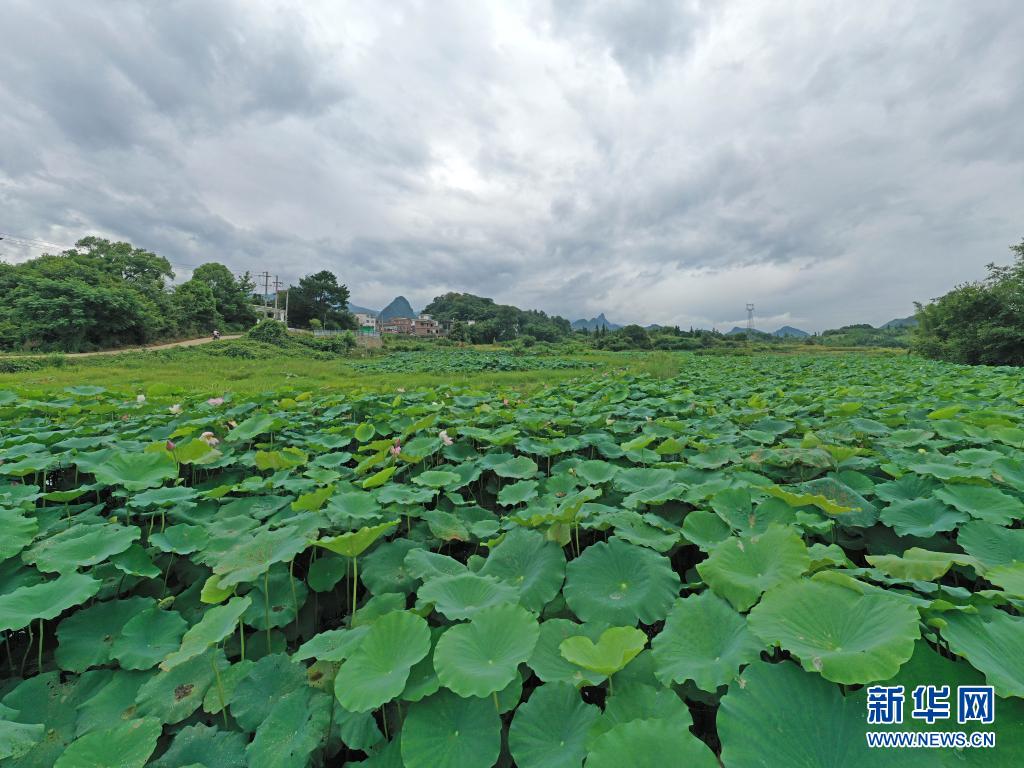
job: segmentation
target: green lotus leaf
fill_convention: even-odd
[[[523,456],[512,458],[494,466],[493,470],[498,477],[504,478],[525,479],[532,478],[537,472],[537,465],[533,460]]]
[[[194,657],[170,670],[159,672],[144,683],[139,690],[136,698],[137,714],[142,717],[153,717],[166,724],[175,724],[187,718],[201,705],[208,688],[215,682],[215,668],[221,672],[229,665],[221,651],[212,649],[199,656]]]
[[[611,463],[599,460],[588,460],[580,463],[575,469],[576,474],[587,483],[591,485],[599,485],[610,481],[621,468]]]
[[[432,552],[421,547],[411,550],[403,562],[405,567],[412,576],[426,582],[438,577],[447,576],[453,576],[467,573],[466,565],[451,557]]]
[[[181,644],[181,637],[188,628],[188,624],[177,611],[164,609],[154,606],[136,613],[123,627],[111,646],[111,658],[116,659],[124,670],[150,670],[160,664],[165,657],[179,648]]]
[[[331,537],[324,537],[311,543],[327,549],[337,554],[349,557],[356,557],[361,554],[379,538],[399,524],[399,519],[378,525],[361,528],[359,530]]]
[[[0,760],[17,759],[29,752],[42,740],[45,730],[44,724],[36,724],[13,722],[6,720],[0,720]]]
[[[153,533],[149,538],[149,543],[164,552],[171,552],[181,555],[187,555],[205,547],[209,540],[209,535],[206,529],[200,525],[180,524],[166,527],[163,531]]]
[[[595,621],[624,626],[639,622],[651,624],[664,618],[679,592],[680,582],[668,559],[646,548],[632,545],[614,537],[608,541],[592,544],[567,566],[567,577],[563,592],[566,601],[575,614],[585,622]]]
[[[95,670],[86,673],[79,679],[91,681],[95,679],[100,681],[94,690],[90,690],[86,698],[77,705],[78,715],[74,725],[74,733],[76,737],[92,731],[107,728],[113,723],[134,717],[135,713],[135,700],[141,687],[151,676],[150,672]]]
[[[661,632],[652,640],[652,651],[658,678],[665,686],[692,680],[702,690],[713,692],[720,686],[730,683],[736,676],[740,667],[756,659],[764,646],[747,628],[747,621],[726,602],[709,590],[676,601]]]
[[[594,740],[586,764],[588,768],[619,768],[628,764],[632,768],[663,768],[666,764],[666,756],[671,756],[672,764],[696,768],[718,768],[719,762],[710,748],[685,729],[670,721],[660,719],[634,721],[617,725]]]
[[[935,497],[976,519],[999,525],[1009,525],[1015,520],[1024,518],[1024,502],[993,487],[970,484],[947,484],[934,492]]]
[[[604,712],[591,729],[587,737],[588,747],[604,733],[619,725],[639,720],[651,720],[658,719],[667,720],[681,730],[689,729],[693,724],[690,712],[685,702],[673,689],[653,686],[656,682],[652,675],[650,684],[626,680],[620,680],[613,694],[606,698]]]
[[[559,593],[564,580],[566,563],[564,551],[557,544],[548,540],[539,532],[521,528],[515,528],[507,533],[502,541],[492,549],[479,572],[483,576],[494,577],[511,584],[520,590],[520,602],[528,609],[538,612]]]
[[[22,555],[24,561],[37,567],[40,571],[66,573],[78,568],[97,564],[126,549],[142,535],[137,527],[103,523],[90,525],[77,525],[40,540]]]
[[[352,629],[328,630],[317,634],[301,645],[291,657],[293,661],[300,661],[312,658],[331,661],[341,661],[349,657],[355,652],[365,635],[369,630],[369,625]]]
[[[901,536],[909,536],[928,537],[940,532],[954,530],[959,524],[969,520],[968,514],[931,499],[917,499],[909,501],[898,501],[892,503],[882,511],[880,517],[881,521],[892,528]]]
[[[235,591],[235,587],[222,587],[220,577],[215,575],[211,575],[205,581],[200,591],[200,601],[205,604],[215,604],[220,603],[233,595]]]
[[[325,508],[325,512],[332,523],[339,526],[356,528],[366,523],[378,521],[381,513],[381,505],[373,494],[360,491],[341,491],[333,493]]]
[[[166,481],[177,477],[179,469],[177,463],[167,451],[147,453],[131,453],[116,451],[103,462],[95,465],[81,466],[83,470],[93,474],[98,482],[111,486],[119,485],[130,491],[139,491],[161,485]]]
[[[215,683],[207,690],[202,703],[203,710],[210,714],[218,714],[228,705],[236,687],[251,671],[255,664],[251,659],[237,661],[226,669],[220,676],[219,685]]]
[[[182,639],[180,648],[166,657],[160,664],[161,670],[170,670],[203,653],[212,645],[218,643],[233,632],[236,628],[240,619],[252,602],[249,596],[232,598],[224,605],[218,605],[207,609],[203,614],[201,620],[186,631]]]
[[[406,557],[412,550],[420,548],[420,543],[408,539],[396,538],[378,546],[361,560],[360,579],[373,594],[394,593],[410,593],[415,589],[416,580],[405,564]]]
[[[779,584],[797,579],[810,567],[810,556],[802,539],[791,527],[772,525],[763,533],[747,534],[727,539],[712,550],[708,559],[698,564],[697,570],[701,577],[715,593],[726,599],[739,611],[747,611],[765,591]]]
[[[265,630],[269,627],[284,627],[292,623],[307,601],[308,589],[303,581],[293,576],[283,564],[274,564],[264,578],[257,581],[247,595],[252,601],[242,617],[245,624],[259,630]]]
[[[775,486],[770,486],[762,489],[765,493],[780,499],[793,507],[816,506],[828,515],[839,515],[856,511],[854,507],[832,501],[831,499],[822,494],[804,493],[797,493]]]
[[[443,690],[410,706],[401,733],[401,757],[405,768],[489,768],[494,765],[500,752],[502,723],[492,701],[478,698],[462,698],[447,690]]]
[[[586,753],[586,739],[588,732],[601,714],[595,706],[584,703],[576,689],[567,683],[548,683],[535,689],[527,702],[519,706],[509,730],[509,748],[519,768],[580,768]]]
[[[562,656],[560,648],[562,642],[568,638],[582,635],[596,641],[605,627],[603,624],[578,624],[567,619],[556,618],[541,622],[539,638],[528,664],[540,679],[546,682],[566,682],[577,688],[585,685],[596,686],[603,682],[606,676],[602,674],[586,670],[568,661]]]
[[[695,510],[688,513],[684,519],[682,529],[682,534],[684,538],[706,552],[712,550],[715,546],[729,538],[732,532],[728,524],[716,514],[702,510]]]
[[[182,486],[169,486],[156,488],[133,494],[128,500],[127,505],[134,508],[181,506],[195,506],[191,503],[198,495],[198,491],[193,488]]]
[[[538,482],[530,480],[524,480],[503,487],[499,493],[497,500],[500,505],[505,506],[512,506],[524,503],[538,496]]]
[[[433,656],[437,641],[446,629],[442,627],[431,627],[431,647],[430,652],[411,667],[405,689],[402,692],[400,698],[405,701],[418,701],[437,692],[442,687],[434,667]]]
[[[67,609],[83,603],[99,591],[101,583],[87,575],[72,571],[61,575],[55,580],[20,587],[6,594],[0,595],[0,631],[22,629],[35,619],[52,619]]]
[[[295,501],[290,504],[292,511],[297,512],[314,512],[321,509],[334,492],[334,485],[327,485],[316,488],[310,492],[301,494]]]
[[[974,667],[985,675],[987,683],[994,687],[996,695],[1004,697],[1024,697],[1024,619],[985,605],[975,613],[956,611],[942,614],[946,624],[940,632],[953,652],[965,658]]]
[[[15,509],[0,508],[0,528],[3,532],[3,538],[0,542],[0,562],[18,554],[31,543],[38,531],[38,521],[33,517],[25,517],[23,510]]]
[[[133,543],[126,549],[110,557],[110,563],[123,573],[130,575],[151,579],[161,575],[161,570],[153,562],[145,549],[137,543]]]
[[[254,531],[247,531],[245,535],[231,541],[229,549],[222,551],[214,551],[210,548],[204,549],[198,559],[211,566],[214,574],[218,576],[220,589],[224,589],[243,582],[252,582],[265,573],[274,563],[291,561],[299,553],[306,549],[309,543],[307,537],[299,530],[290,526],[286,526],[272,530],[262,529]]]
[[[642,631],[633,627],[610,627],[603,632],[596,643],[584,635],[570,637],[562,641],[559,647],[561,655],[569,662],[583,668],[609,677],[622,669],[643,650],[647,642],[647,635]]]
[[[224,439],[226,443],[245,442],[250,441],[262,434],[274,431],[281,424],[281,420],[266,414],[257,414],[240,423],[228,432]]]
[[[332,703],[329,696],[307,687],[295,690],[276,698],[267,716],[256,729],[253,741],[246,748],[247,764],[253,768],[286,768],[297,765],[308,765],[311,755],[320,745],[326,731],[330,726]]]
[[[865,743],[865,703],[856,697],[843,696],[839,688],[789,662],[774,664],[756,661],[745,669],[722,699],[717,718],[718,731],[722,746],[721,761],[731,768],[765,768],[777,765],[789,768],[876,768],[908,762],[915,766],[913,758],[906,760],[902,754],[897,758],[883,750],[870,750]],[[916,750],[905,750],[910,755]]]
[[[287,448],[282,451],[257,451],[254,457],[255,466],[262,471],[269,470],[277,471],[290,469],[300,466],[308,461],[308,456],[303,452],[294,448]]]
[[[361,486],[364,490],[370,490],[382,486],[389,481],[397,469],[396,465],[379,470],[380,471],[362,481]]]
[[[236,684],[232,693],[227,697],[230,713],[244,730],[255,731],[269,716],[276,701],[297,690],[308,688],[308,678],[303,665],[294,663],[286,653],[273,653],[258,660],[245,676]]]
[[[427,581],[418,591],[419,601],[434,603],[435,609],[450,620],[468,619],[478,614],[481,610],[502,604],[518,602],[520,591],[513,586],[494,578],[467,572],[455,575],[435,577]]]
[[[976,561],[970,557],[954,553],[934,552],[918,548],[912,548],[905,551],[902,556],[892,555],[866,555],[866,561],[893,578],[930,581],[940,578],[955,564],[964,565],[975,565]]]
[[[58,646],[55,655],[56,660],[61,669],[83,673],[88,667],[106,664],[112,657],[112,645],[129,620],[155,603],[152,598],[135,597],[125,599],[100,602],[78,611],[61,621],[57,629]]]
[[[142,768],[156,747],[157,741],[162,731],[161,722],[151,718],[127,720],[107,729],[92,731],[75,740],[56,761],[54,768],[99,768],[112,764],[111,756],[116,756],[116,765],[120,768]]]
[[[201,724],[187,726],[178,731],[166,752],[150,764],[150,768],[181,768],[200,765],[206,768],[246,768],[245,748],[248,742],[247,735],[236,731],[228,731]]]
[[[824,581],[804,579],[783,584],[769,591],[748,616],[748,626],[755,635],[769,645],[777,645],[797,656],[805,669],[818,672],[827,680],[847,684],[865,683],[890,678],[912,654],[915,642],[920,635],[918,610],[898,597],[880,591],[860,595],[853,590]]]
[[[522,607],[514,605],[498,605],[477,612],[469,623],[452,626],[439,639],[434,654],[434,666],[441,683],[459,695],[485,697],[506,687],[516,675],[518,665],[530,658],[539,637],[539,626],[534,616]]]
[[[962,526],[958,531],[957,542],[965,551],[986,567],[1006,566],[1024,562],[1024,529],[1011,529],[981,521],[973,521]]]
[[[1009,594],[1017,596],[1024,596],[1024,563],[1016,563],[1009,565],[999,565],[985,570],[985,578]]]
[[[335,681],[334,692],[341,705],[350,712],[363,712],[375,709],[400,695],[405,688],[411,668],[428,654],[431,646],[429,629],[425,620],[418,615],[405,611],[395,611],[375,620],[357,648],[339,668]]]
[[[438,489],[446,487],[454,487],[461,483],[461,477],[457,474],[453,472],[440,470],[427,470],[412,478],[412,482],[418,485],[434,489]]]

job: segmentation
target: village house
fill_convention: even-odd
[[[399,317],[391,318],[380,323],[380,332],[395,335],[408,335],[426,337],[438,337],[446,334],[443,325],[426,314],[422,314],[416,318]]]

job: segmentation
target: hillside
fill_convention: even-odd
[[[573,331],[578,330],[595,331],[601,328],[611,331],[617,330],[624,326],[609,321],[602,312],[597,316],[588,320],[586,319],[579,319],[572,322],[571,326]]]
[[[889,321],[880,326],[880,329],[887,329],[912,328],[918,326],[918,321],[915,316],[910,316],[903,318],[897,318]]]
[[[380,320],[388,320],[399,317],[414,318],[418,316],[408,301],[404,296],[396,296],[384,309],[380,311],[379,316]]]
[[[787,325],[776,330],[772,335],[781,338],[805,338],[811,335],[811,334],[803,330]]]

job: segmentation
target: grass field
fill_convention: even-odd
[[[541,386],[622,369],[663,378],[674,377],[698,355],[693,353],[652,351],[618,352],[584,351],[558,357],[579,361],[585,368],[465,372],[447,369],[442,363],[432,372],[401,372],[362,369],[363,360],[340,357],[326,360],[289,353],[257,359],[234,358],[214,351],[230,349],[233,342],[222,342],[198,348],[158,352],[132,352],[110,356],[83,358],[50,357],[44,367],[0,374],[0,388],[26,389],[47,392],[81,384],[96,385],[127,393],[164,394],[252,394],[283,388],[314,389],[320,391],[382,391],[444,385],[463,385],[492,390],[512,389],[527,393]],[[869,355],[902,356],[903,352],[891,350],[851,350],[795,345],[773,348],[771,355],[805,355],[820,356]],[[24,357],[0,357],[0,371],[5,361],[20,362]],[[479,351],[494,352],[498,347],[478,347]]]

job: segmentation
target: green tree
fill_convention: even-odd
[[[1016,259],[1007,266],[987,265],[988,276],[982,281],[960,285],[927,305],[917,304],[918,327],[913,336],[913,350],[926,356],[965,364],[1024,365],[1024,239],[1020,244],[1010,247]]]
[[[346,285],[338,283],[337,277],[330,271],[324,270],[300,279],[298,286],[290,288],[289,309],[289,323],[299,327],[309,327],[310,319],[317,318],[324,328],[356,329],[355,317],[347,311],[349,296],[349,291]]]
[[[250,326],[256,322],[256,314],[252,307],[252,295],[255,285],[248,272],[238,279],[225,265],[212,262],[201,265],[193,272],[192,279],[200,281],[208,285],[212,292],[216,303],[216,310],[224,325],[242,327]]]
[[[178,329],[183,333],[208,333],[223,324],[222,319],[218,313],[215,295],[210,286],[204,281],[194,278],[176,287],[173,296]]]

